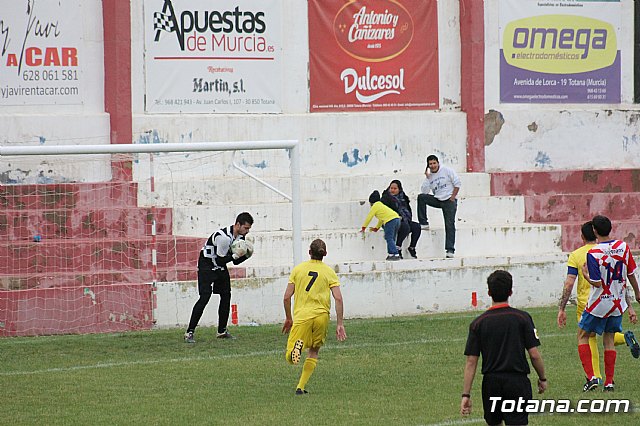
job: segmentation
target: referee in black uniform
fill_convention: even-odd
[[[532,318],[528,313],[509,306],[508,299],[512,292],[512,276],[508,271],[496,270],[487,278],[488,292],[492,299],[492,306],[471,323],[464,353],[467,357],[464,373],[464,380],[460,414],[468,416],[471,412],[471,390],[480,354],[482,357],[482,390],[484,418],[488,425],[498,425],[504,421],[506,425],[528,425],[528,414],[525,409],[527,402],[532,399],[532,390],[528,376],[530,370],[525,353],[525,349],[529,354],[532,364],[538,375],[538,392],[542,393],[547,389],[543,360],[537,348],[540,344]],[[515,410],[510,403],[509,412],[502,412],[502,403],[507,400],[516,402]],[[525,400],[518,406],[519,397]]]
[[[199,255],[198,266],[198,284],[199,298],[193,308],[189,324],[184,336],[185,343],[195,343],[194,332],[203,313],[213,293],[221,295],[218,311],[218,323],[217,338],[228,339],[234,338],[227,330],[227,326],[230,309],[231,294],[230,277],[227,267],[227,263],[232,262],[237,265],[248,259],[247,254],[237,257],[230,252],[231,244],[237,239],[244,239],[253,224],[253,217],[247,212],[238,214],[234,225],[220,229],[212,234],[207,240]]]

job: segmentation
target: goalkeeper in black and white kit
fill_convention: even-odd
[[[252,254],[250,250],[243,254],[231,252],[231,247],[234,241],[245,238],[253,223],[253,217],[247,212],[238,214],[234,225],[219,229],[210,236],[201,250],[198,262],[198,284],[199,298],[193,308],[190,320],[184,339],[186,343],[195,343],[194,332],[203,313],[213,293],[221,295],[218,311],[218,321],[217,338],[230,339],[234,338],[227,330],[231,301],[230,275],[226,264],[232,261],[235,266],[248,259]]]

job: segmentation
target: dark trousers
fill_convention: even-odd
[[[421,233],[421,228],[419,223],[412,221],[408,222],[406,221],[402,221],[398,231],[396,242],[396,246],[401,247],[404,240],[411,233],[411,237],[409,247],[415,248],[420,237]]]
[[[220,301],[218,309],[218,333],[224,333],[227,327],[230,310],[231,301],[230,278],[228,271],[206,271],[198,270],[198,287],[200,296],[193,308],[189,324],[187,331],[194,331],[211,297],[212,293],[220,294]]]
[[[520,397],[527,401],[532,400],[532,390],[530,381],[526,374],[510,373],[491,373],[483,375],[482,386],[482,391],[484,414],[484,418],[488,425],[496,425],[500,424],[504,421],[505,425],[528,425],[528,412],[520,413],[514,410],[502,411],[502,400],[513,400],[518,401]],[[490,397],[501,397],[500,402],[496,402],[494,411],[491,410],[493,403]]]
[[[422,225],[427,225],[428,223],[427,211],[426,207],[429,206],[441,209],[443,214],[445,226],[445,248],[446,252],[455,253],[455,236],[456,232],[455,223],[455,218],[457,210],[457,199],[453,201],[448,200],[444,201],[439,200],[430,194],[419,194],[417,201],[417,211],[419,223]]]

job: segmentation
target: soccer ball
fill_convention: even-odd
[[[231,248],[231,252],[238,257],[247,256],[247,258],[251,257],[254,251],[253,246],[250,242],[243,239],[237,239],[232,243]]]

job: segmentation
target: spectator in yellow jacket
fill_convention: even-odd
[[[400,255],[395,243],[398,230],[400,223],[400,217],[395,211],[388,207],[380,201],[381,197],[379,192],[375,189],[369,197],[371,208],[361,228],[361,232],[365,232],[367,227],[375,215],[378,220],[377,226],[369,229],[373,232],[377,232],[382,225],[384,231],[384,235],[387,245],[387,251],[388,255],[386,260],[393,261],[400,260]]]

